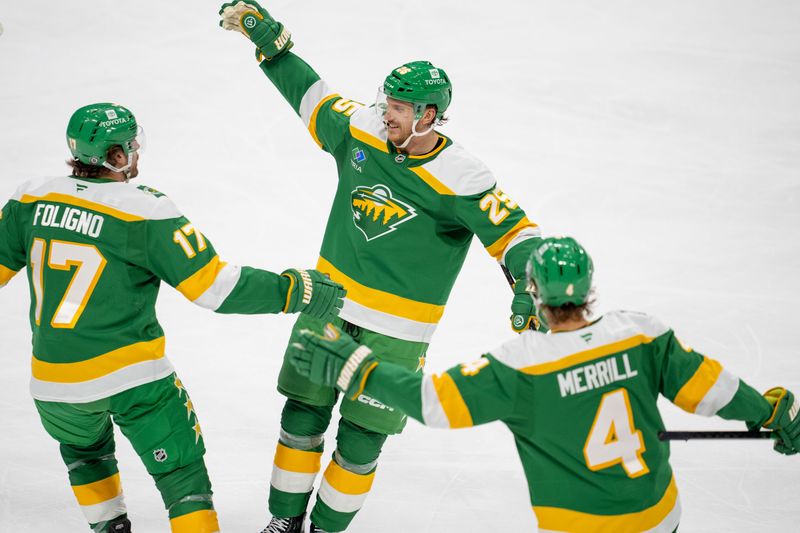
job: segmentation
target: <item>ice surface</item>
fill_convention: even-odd
[[[792,1],[496,1],[306,2],[280,0],[266,6],[294,32],[295,48],[339,93],[369,103],[386,72],[405,61],[426,58],[446,68],[455,85],[450,124],[442,129],[486,162],[505,188],[549,234],[572,234],[594,255],[599,309],[628,308],[656,314],[699,351],[712,354],[760,390],[778,383],[800,391],[797,304],[800,287],[800,4]],[[138,181],[167,192],[228,261],[276,269],[314,264],[336,178],[332,160],[317,149],[294,114],[259,70],[247,40],[217,27],[217,1],[43,1],[34,3],[3,0],[0,10],[0,197],[7,198],[25,178],[65,173],[65,123],[75,107],[95,101],[117,101],[133,109],[149,135]],[[203,425],[216,502],[224,532],[256,532],[265,524],[267,487],[282,401],[273,386],[292,318],[218,316],[190,304],[166,286],[158,305],[170,356],[191,393]],[[372,494],[350,530],[357,533],[532,531],[535,527],[522,472],[508,431],[500,425],[451,432],[430,430],[412,422],[404,434],[387,442]],[[87,531],[69,488],[56,445],[41,428],[27,390],[30,348],[26,281],[19,275],[0,294],[0,353],[0,532]],[[799,531],[800,459],[778,456],[763,442],[675,443],[672,456],[684,508],[681,532]],[[470,254],[429,353],[429,372],[475,357],[512,335],[506,325],[510,292],[494,261],[476,244]],[[167,530],[161,499],[128,443],[120,437],[118,454],[127,501],[137,533],[159,533]],[[663,413],[671,428],[739,428],[736,424],[690,416],[665,403]]]

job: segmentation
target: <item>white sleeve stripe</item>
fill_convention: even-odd
[[[241,273],[241,268],[236,265],[227,264],[220,271],[211,286],[196,299],[194,303],[202,307],[214,310],[218,309],[225,300],[230,294],[238,283]]]
[[[506,247],[501,258],[501,264],[505,265],[505,259],[507,254],[513,247],[522,242],[529,239],[541,237],[541,231],[538,226],[536,227],[529,227],[524,229],[516,236],[512,239]]]
[[[696,408],[695,414],[709,417],[714,415],[731,401],[738,390],[739,384],[739,378],[724,369],[723,368],[716,381],[708,391]]]
[[[334,93],[328,85],[324,81],[320,79],[309,87],[303,97],[299,109],[299,114],[306,127],[308,127],[313,113],[321,101]]]
[[[432,375],[424,375],[421,387],[421,396],[422,402],[421,409],[424,422],[426,426],[441,428],[450,428],[450,423],[441,404],[433,382]]]

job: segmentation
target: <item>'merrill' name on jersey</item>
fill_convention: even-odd
[[[74,207],[57,205],[45,203],[38,203],[35,210],[33,225],[61,228],[73,231],[96,238],[100,235],[104,221],[103,216],[88,212]]]
[[[591,390],[613,383],[629,379],[638,375],[638,371],[631,369],[628,354],[626,353],[621,355],[624,373],[620,372],[619,363],[617,357],[611,357],[592,364],[582,366],[566,372],[557,374],[558,381],[561,397],[582,393]]]

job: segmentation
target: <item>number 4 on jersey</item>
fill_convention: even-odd
[[[634,427],[634,422],[628,394],[626,389],[619,389],[603,395],[591,429],[584,447],[584,454],[588,468],[593,471],[603,470],[620,463],[628,476],[634,478],[647,474],[649,470],[641,456],[645,449],[644,443],[641,432]]]

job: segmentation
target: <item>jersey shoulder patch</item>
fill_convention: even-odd
[[[435,159],[425,163],[422,167],[439,182],[458,196],[469,196],[485,192],[493,188],[496,184],[496,179],[489,169],[479,159],[468,152],[459,144],[454,142],[442,150]]]

